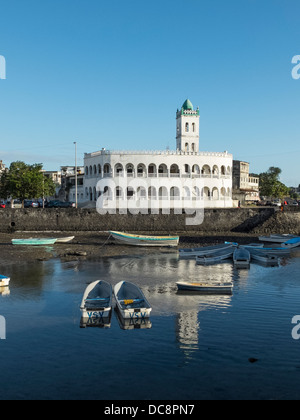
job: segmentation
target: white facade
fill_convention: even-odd
[[[108,151],[104,149],[93,153],[85,154],[84,161],[85,170],[84,187],[84,201],[94,202],[105,193],[108,200],[115,202],[117,209],[122,201],[123,208],[130,201],[135,200],[139,208],[195,208],[198,204],[206,208],[217,208],[232,207],[232,176],[233,156],[227,152],[219,153],[199,152],[199,110],[194,111],[191,103],[187,100],[180,111],[177,111],[176,126],[176,132],[177,150],[149,152],[137,151]]]

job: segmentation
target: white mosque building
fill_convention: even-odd
[[[115,204],[117,208],[125,208],[131,202],[135,202],[139,208],[194,208],[199,205],[205,208],[227,208],[232,207],[232,178],[233,156],[226,151],[221,153],[199,151],[199,142],[200,122],[199,107],[195,111],[191,102],[187,99],[181,108],[176,114],[176,150],[154,151],[110,151],[105,149],[92,153],[86,153],[84,157],[85,176],[84,181],[84,201],[96,202],[100,196],[106,195],[107,200]]]

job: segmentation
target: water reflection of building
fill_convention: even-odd
[[[180,348],[181,348],[186,356],[188,356],[195,351],[199,350],[199,333],[201,329],[200,326],[200,322],[198,318],[198,311],[192,311],[190,312],[183,312],[179,313],[176,317],[176,325],[175,329],[176,335],[176,339],[178,340]]]

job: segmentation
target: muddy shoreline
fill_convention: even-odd
[[[52,232],[18,232],[13,234],[0,233],[0,246],[1,252],[0,265],[2,266],[6,264],[42,261],[47,261],[53,259],[60,259],[64,261],[68,261],[105,258],[110,257],[117,257],[127,255],[143,255],[160,252],[171,253],[176,253],[178,249],[132,247],[119,245],[111,238],[107,232],[66,232],[62,233]],[[246,244],[254,242],[258,242],[258,237],[251,234],[234,234],[229,232],[209,235],[189,234],[180,236],[180,241],[179,248],[186,248],[198,246],[203,246],[224,243],[224,241],[237,242],[241,244]],[[76,236],[72,242],[64,244],[56,244],[52,246],[43,246],[39,247],[27,246],[14,246],[10,243],[12,239],[18,239],[38,237],[48,238],[52,237],[64,237],[67,236]]]

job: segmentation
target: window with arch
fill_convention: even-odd
[[[185,126],[185,132],[189,132],[189,123],[186,123]]]

